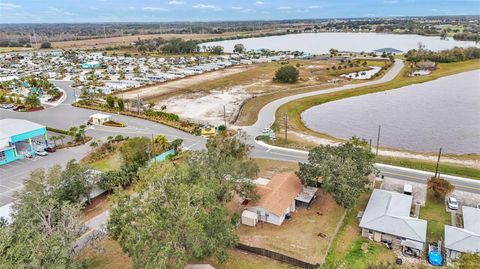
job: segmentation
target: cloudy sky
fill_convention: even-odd
[[[0,0],[0,23],[18,23],[41,22],[47,23],[66,22],[148,22],[171,21],[212,21],[235,20],[269,20],[276,19],[360,17],[409,16],[432,15],[480,15],[480,0],[364,0],[360,1],[348,0],[315,1],[311,0],[234,0],[228,1],[214,0]]]

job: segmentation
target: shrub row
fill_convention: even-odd
[[[159,116],[163,114],[151,114],[147,115],[144,113],[139,114],[134,112],[126,111],[120,111],[119,113],[122,115],[134,117],[151,121],[166,125],[189,133],[194,133],[195,129],[199,128],[199,125],[191,122],[179,119],[178,116],[179,115],[171,114],[177,116],[176,121],[174,116],[165,117]],[[91,109],[105,112],[114,113],[118,113],[117,109],[113,109],[101,106],[90,105],[86,105],[82,103],[77,102],[72,104],[73,106],[87,109]],[[170,113],[161,112],[161,113],[170,114]]]

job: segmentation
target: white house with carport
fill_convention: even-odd
[[[456,227],[445,225],[445,242],[446,258],[452,260],[456,259],[460,257],[462,253],[480,253],[480,209],[478,208],[464,206],[462,207],[463,217],[463,228]]]
[[[256,181],[256,191],[260,198],[253,203],[247,205],[246,210],[256,214],[257,218],[253,221],[253,214],[242,214],[242,217],[247,218],[250,216],[251,220],[248,220],[248,223],[256,223],[256,221],[262,221],[276,225],[281,225],[287,216],[288,216],[295,211],[295,198],[302,192],[303,187],[297,175],[293,172],[285,172],[274,175],[270,180],[262,178]]]
[[[411,208],[413,196],[379,189],[374,189],[366,208],[361,217],[360,225],[361,231],[361,235],[377,242],[384,242],[391,243],[392,247],[397,248],[401,247],[404,254],[419,257],[425,247],[427,227],[427,221],[410,216]]]

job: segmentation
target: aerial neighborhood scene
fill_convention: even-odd
[[[62,1],[0,0],[0,269],[86,269],[141,269],[145,268],[212,269],[314,268],[337,269],[396,269],[433,268],[480,269],[480,0],[397,0],[327,1],[245,0],[241,1],[195,0],[106,0]]]

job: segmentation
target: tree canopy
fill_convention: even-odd
[[[255,189],[252,184],[244,179],[250,178],[256,174],[257,168],[247,155],[249,148],[234,137],[225,135],[211,140],[207,143],[208,151],[194,152],[182,163],[164,162],[157,162],[139,171],[139,192],[135,195],[119,194],[115,199],[115,204],[111,212],[108,228],[112,238],[118,241],[124,251],[132,257],[134,268],[184,268],[190,259],[203,259],[213,255],[220,262],[225,261],[228,256],[228,249],[236,245],[238,241],[233,223],[229,218],[225,204],[231,200],[234,192],[242,195],[255,196],[249,192]]]
[[[81,204],[71,199],[65,199],[65,194],[71,191],[70,184],[63,185],[63,180],[74,181],[69,178],[72,176],[77,177],[78,168],[72,168],[72,164],[64,172],[58,164],[46,172],[42,170],[35,170],[26,181],[25,188],[18,196],[14,204],[14,211],[11,224],[7,226],[0,226],[0,268],[77,268],[80,264],[74,259],[72,248],[75,241],[82,231],[83,227],[80,220],[80,212]],[[78,198],[80,194],[72,195]]]
[[[274,77],[274,81],[285,83],[294,83],[299,80],[298,79],[299,77],[299,73],[298,69],[291,65],[284,65],[279,68],[276,72]]]
[[[428,189],[432,191],[436,199],[443,199],[448,194],[453,191],[454,187],[451,183],[446,180],[439,177],[433,177],[428,181],[427,186],[428,184]]]
[[[297,174],[300,178],[303,184],[311,186],[320,186],[333,195],[337,203],[345,207],[351,207],[365,189],[368,180],[367,175],[377,172],[373,165],[375,156],[362,144],[358,144],[355,139],[351,142],[342,143],[338,146],[322,145],[310,150],[307,163],[299,163],[299,170]]]

